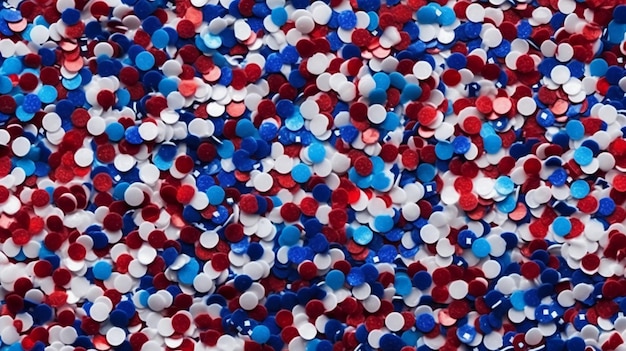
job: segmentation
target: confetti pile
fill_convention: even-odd
[[[0,351],[168,350],[291,351],[622,350],[626,333],[626,208],[626,71],[626,7],[621,0],[446,1],[406,0],[266,0],[5,0],[0,15]]]

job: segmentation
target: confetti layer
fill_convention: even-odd
[[[626,6],[619,0],[454,1],[396,0],[317,1],[299,0],[154,0],[6,0],[0,14],[0,351],[124,350],[319,351],[362,350],[404,351],[451,350],[623,350],[626,327],[626,227],[626,96]]]

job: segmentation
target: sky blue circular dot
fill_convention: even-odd
[[[177,91],[178,87],[178,83],[176,80],[169,78],[165,78],[160,81],[158,85],[159,90],[163,95],[167,97],[171,92]]]
[[[36,168],[35,162],[29,159],[23,158],[16,161],[15,162],[15,166],[19,168],[22,168],[25,173],[26,177],[31,175],[35,172]]]
[[[154,57],[151,53],[147,51],[143,51],[136,56],[135,61],[137,68],[143,71],[146,71],[150,69],[154,66],[155,62],[155,58]]]
[[[514,191],[514,187],[515,185],[511,178],[507,176],[501,176],[497,178],[497,179],[494,186],[495,190],[501,195],[508,195]]]
[[[114,122],[110,124],[105,128],[105,131],[111,141],[117,141],[121,140],[124,135],[125,130],[124,129],[123,125],[117,122]]]
[[[589,185],[586,181],[582,180],[576,180],[571,184],[570,189],[571,196],[576,199],[581,199],[585,197],[589,194],[590,190],[590,186]]]
[[[496,203],[496,206],[501,212],[506,213],[511,213],[517,206],[517,198],[514,194],[510,194],[502,201]]]
[[[608,63],[603,59],[599,58],[592,60],[589,66],[590,73],[592,76],[601,77],[605,75],[608,69]]]
[[[92,267],[94,277],[97,279],[101,280],[105,280],[109,278],[111,276],[112,272],[112,265],[109,263],[105,261],[99,261]]]
[[[574,159],[578,164],[582,166],[586,166],[590,164],[593,160],[593,154],[592,150],[584,146],[579,146],[574,152]]]
[[[169,34],[163,29],[158,29],[152,34],[151,39],[151,40],[153,44],[156,48],[162,49],[166,47],[169,41]]]
[[[584,126],[579,120],[569,120],[566,125],[566,132],[571,139],[574,140],[581,140],[584,136],[585,131]]]
[[[367,29],[371,31],[375,30],[378,26],[379,22],[379,17],[377,13],[372,11],[368,11],[368,15],[370,20],[368,25]]]
[[[371,229],[366,226],[360,226],[353,231],[353,239],[357,244],[362,245],[366,245],[370,243],[372,241],[373,237],[373,233]]]
[[[410,279],[407,275],[402,273],[398,273],[396,276],[394,283],[394,287],[396,288],[396,293],[400,295],[401,296],[406,296],[410,294],[412,290],[412,283]]]
[[[3,75],[4,76],[0,76],[0,93],[2,94],[6,94],[10,92],[13,88],[12,82],[11,81],[8,77]]]
[[[510,299],[514,309],[520,311],[524,310],[525,306],[524,293],[524,291],[519,290],[512,292]]]
[[[445,141],[441,141],[436,144],[435,148],[435,152],[437,156],[438,159],[443,160],[447,160],[451,159],[454,154],[454,147],[451,142]]]
[[[203,39],[204,44],[210,49],[216,49],[222,46],[222,41],[221,37],[217,35],[207,34]]]
[[[387,99],[387,94],[386,90],[379,88],[374,88],[370,92],[368,97],[370,102],[370,104],[383,104]]]
[[[218,205],[222,203],[224,199],[225,195],[225,191],[224,190],[221,186],[213,185],[206,190],[206,193],[210,204],[213,205]]]
[[[294,180],[299,183],[304,183],[308,181],[312,175],[312,173],[310,167],[302,163],[299,164],[295,166],[294,166],[291,173]]]
[[[372,178],[371,186],[376,190],[381,191],[382,191],[388,187],[391,183],[391,179],[387,177],[384,173],[375,173]]]
[[[407,102],[410,101],[417,99],[421,96],[422,92],[422,90],[420,86],[416,84],[412,84],[411,83],[404,85],[404,88],[402,89],[401,98],[402,100]]]
[[[284,7],[277,7],[273,9],[272,10],[271,15],[271,19],[274,24],[278,26],[282,26],[283,25],[287,22],[288,18],[288,14]]]
[[[254,136],[258,132],[253,124],[250,120],[246,119],[240,119],[237,123],[235,130],[236,135],[242,138],[244,138],[250,136]]]
[[[191,259],[188,263],[183,266],[178,272],[178,278],[181,283],[191,285],[194,279],[197,275],[199,271],[200,265],[196,259]]]
[[[376,72],[372,77],[374,80],[376,84],[376,88],[386,90],[389,88],[390,84],[390,76],[383,72]]]
[[[417,171],[417,176],[420,181],[425,182],[429,182],[431,181],[435,178],[437,170],[436,170],[435,166],[432,165],[427,163],[423,163],[418,166]]]
[[[16,116],[20,121],[25,122],[29,121],[34,117],[34,113],[31,113],[24,110],[23,106],[18,106],[15,113],[16,113]]]
[[[489,254],[491,250],[491,246],[489,242],[484,238],[477,238],[472,244],[472,251],[476,257],[481,258],[487,257]]]
[[[220,157],[225,158],[231,158],[235,150],[234,144],[229,140],[225,140],[221,142],[223,143],[217,145],[217,152]]]
[[[58,93],[55,87],[48,85],[43,85],[39,90],[37,93],[42,103],[51,103],[55,101],[58,95]]]
[[[76,75],[76,76],[70,79],[63,78],[62,80],[62,84],[66,89],[71,90],[77,89],[81,85],[82,81],[82,76],[80,75]]]
[[[455,22],[456,18],[456,16],[452,8],[443,6],[445,7],[440,8],[441,13],[438,18],[438,22],[443,26],[446,26],[451,25]]]
[[[317,351],[317,348],[321,341],[318,339],[313,339],[308,342],[304,351]]]
[[[16,74],[21,72],[23,68],[23,65],[21,60],[15,57],[10,57],[6,59],[2,65],[2,72],[6,74]]]
[[[501,138],[497,135],[496,134],[492,134],[485,137],[483,141],[484,143],[484,148],[487,153],[491,154],[495,154],[500,150],[502,146],[502,142]]]
[[[330,270],[326,275],[326,285],[332,289],[337,290],[343,287],[345,282],[345,275],[342,271],[338,270]]]
[[[325,157],[326,153],[326,151],[322,143],[314,143],[309,146],[308,151],[308,156],[310,160],[314,163],[319,163],[323,161]]]
[[[433,24],[438,21],[437,20],[437,13],[435,7],[431,6],[422,6],[417,12],[417,21],[422,24]]]
[[[288,225],[283,228],[279,237],[279,243],[283,246],[292,246],[298,243],[301,234],[299,229],[296,226]]]
[[[572,228],[572,225],[569,219],[565,217],[559,216],[553,221],[552,225],[553,231],[554,231],[556,235],[563,236],[569,234]]]
[[[393,218],[391,216],[385,215],[379,215],[374,218],[374,223],[375,229],[379,232],[387,232],[393,228],[394,224]]]
[[[256,325],[252,330],[252,332],[250,336],[253,341],[260,343],[266,343],[269,339],[271,335],[269,328],[264,325]]]

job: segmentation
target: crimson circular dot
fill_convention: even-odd
[[[586,254],[581,260],[581,266],[587,270],[592,271],[596,270],[599,267],[600,263],[600,257],[596,255],[589,253],[591,254]]]
[[[229,267],[230,262],[229,261],[227,255],[222,253],[218,253],[213,256],[211,260],[211,264],[214,270],[215,270],[219,272],[224,270]]]
[[[186,39],[192,38],[195,34],[195,28],[194,24],[190,21],[186,19],[182,19],[178,24],[176,28],[176,30],[178,33],[179,37]]]
[[[119,213],[109,212],[111,213],[107,214],[103,220],[103,227],[108,230],[113,231],[117,231],[122,229],[123,223],[122,217]]]
[[[310,280],[314,278],[317,274],[318,269],[316,265],[314,263],[310,261],[306,261],[302,263],[298,266],[298,271],[300,275],[303,280]]]
[[[70,258],[77,261],[82,260],[84,259],[87,253],[86,248],[82,245],[78,243],[74,243],[69,246],[68,250],[68,254]]]
[[[287,222],[294,222],[298,220],[300,216],[301,212],[300,208],[295,204],[291,202],[289,203],[285,203],[280,209],[280,214],[283,219]]]
[[[33,268],[33,272],[37,277],[42,278],[50,276],[52,273],[52,265],[49,261],[45,260],[41,260],[36,263]]]
[[[239,206],[240,210],[246,213],[252,214],[257,212],[258,210],[258,202],[255,196],[250,194],[244,194],[246,195],[242,195],[239,202]]]
[[[28,92],[35,90],[37,86],[39,83],[37,76],[31,73],[25,73],[20,76],[19,81],[19,85],[22,90]]]
[[[58,286],[63,286],[67,284],[71,281],[72,275],[70,271],[66,269],[62,268],[58,268],[53,272],[52,276],[54,283]]]
[[[175,162],[175,166],[178,171],[182,173],[190,173],[193,168],[193,166],[194,162],[192,158],[186,155],[185,155],[178,157]]]
[[[172,317],[172,327],[176,333],[183,333],[188,330],[191,325],[191,321],[188,316],[187,316],[183,314],[177,314]]]
[[[115,102],[115,95],[112,91],[108,90],[101,90],[97,95],[97,101],[99,105],[106,109],[107,109],[112,106]]]

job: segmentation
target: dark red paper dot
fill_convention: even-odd
[[[283,204],[280,210],[280,214],[283,219],[287,222],[294,222],[298,220],[300,216],[301,212],[300,208],[295,204],[291,202]]]
[[[12,233],[12,237],[13,241],[15,244],[20,246],[25,245],[30,241],[31,237],[29,232],[24,229],[18,228],[19,229],[15,229]]]
[[[74,243],[69,246],[68,250],[68,254],[70,258],[76,261],[83,260],[85,257],[87,252],[85,247],[82,245],[78,243]]]
[[[417,166],[419,162],[419,158],[418,153],[414,150],[408,149],[403,152],[402,153],[401,159],[402,165],[406,168],[410,170],[414,170]]]
[[[49,261],[45,260],[40,260],[34,265],[33,270],[34,273],[36,277],[43,278],[49,276],[52,274],[52,265]]]
[[[597,269],[599,267],[600,263],[600,257],[596,255],[592,254],[586,254],[581,260],[581,266],[587,270],[589,271],[593,271]]]
[[[123,221],[121,215],[117,213],[110,212],[110,213],[106,215],[103,221],[103,227],[108,230],[112,231],[116,231],[121,229],[123,225]]]
[[[177,314],[172,317],[172,326],[175,332],[179,333],[183,333],[188,330],[191,325],[191,321],[188,316],[187,316],[183,314]]]
[[[293,324],[293,316],[291,312],[283,309],[278,312],[275,317],[276,323],[279,327],[283,328]]]
[[[182,19],[178,24],[176,29],[180,38],[187,39],[192,38],[195,34],[195,28],[194,24],[190,21],[186,19]]]
[[[97,101],[99,105],[106,109],[110,108],[115,102],[115,95],[112,91],[108,90],[101,90],[97,95]]]
[[[328,216],[329,218],[329,225],[334,228],[341,228],[346,224],[348,219],[347,214],[344,209],[337,208],[330,211]]]
[[[194,162],[192,158],[187,155],[182,155],[175,160],[175,166],[177,170],[181,173],[190,173],[193,168]]]
[[[31,201],[34,207],[42,207],[48,205],[50,201],[50,196],[48,192],[42,189],[37,189],[32,193],[31,197]]]
[[[317,274],[318,269],[316,265],[314,263],[310,261],[306,261],[302,263],[298,266],[298,271],[300,275],[303,280],[310,280],[314,278]]]
[[[449,86],[454,86],[458,85],[461,81],[461,77],[460,73],[456,70],[452,69],[447,69],[449,70],[444,71],[441,77],[444,83]]]
[[[59,268],[54,271],[52,276],[53,280],[57,286],[63,286],[67,284],[71,281],[71,272],[68,270],[64,268]]]
[[[538,277],[540,273],[540,268],[538,264],[534,262],[530,261],[532,262],[525,262],[521,267],[521,275],[530,280],[534,279]]]
[[[1,96],[0,97],[0,112],[6,114],[10,114],[14,113],[17,107],[17,104],[15,100],[12,96],[8,95],[3,95]]]
[[[9,198],[10,194],[9,190],[5,187],[4,186],[0,186],[0,203],[3,203]]]
[[[20,76],[18,84],[23,91],[28,92],[35,90],[39,82],[37,78],[38,77],[31,73],[25,73]]]
[[[433,282],[437,285],[447,285],[451,280],[451,275],[449,271],[447,269],[443,268],[439,268],[435,270],[434,269],[432,276]]]
[[[213,256],[211,260],[211,264],[213,269],[219,272],[223,271],[229,267],[230,263],[226,254],[222,253],[218,253]]]
[[[361,176],[367,176],[371,174],[373,168],[373,164],[369,158],[365,156],[358,157],[354,164],[355,171]]]
[[[246,194],[241,196],[240,200],[239,205],[240,210],[246,213],[251,214],[256,213],[258,210],[258,202],[255,196],[250,194]]]

